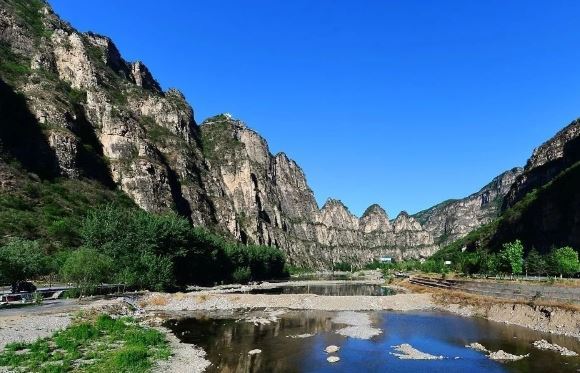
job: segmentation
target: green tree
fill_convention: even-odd
[[[573,248],[569,247],[563,247],[553,251],[552,255],[557,272],[560,274],[560,278],[564,275],[568,276],[573,274],[580,270],[578,254]]]
[[[16,292],[18,287],[18,283],[35,277],[36,276],[43,274],[47,271],[47,256],[41,248],[37,241],[33,241],[20,239],[9,241],[9,242],[0,248],[0,278],[2,282],[9,283],[12,288],[12,292]]]
[[[534,248],[528,253],[528,254],[525,260],[525,267],[527,273],[537,275],[541,275],[546,273],[548,268],[547,263],[544,257]]]
[[[500,258],[502,269],[506,270],[513,274],[521,274],[523,270],[523,255],[524,249],[522,244],[520,240],[516,240],[516,241],[508,243],[503,244],[503,248],[500,252]]]
[[[111,280],[111,275],[112,261],[109,257],[94,250],[86,248],[80,248],[70,254],[64,263],[61,270],[61,274],[64,279],[75,284],[80,291],[80,295],[83,295],[87,290],[95,287],[99,284]]]

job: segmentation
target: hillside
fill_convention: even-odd
[[[579,121],[574,121],[534,151],[523,171],[516,179],[505,198],[503,210],[497,219],[470,233],[465,237],[454,242],[437,253],[436,257],[450,257],[456,255],[463,248],[472,251],[481,248],[497,252],[504,243],[518,239],[522,241],[527,252],[535,247],[540,253],[547,253],[554,247],[570,246],[578,250],[580,249],[580,127]]]
[[[89,32],[81,33],[59,18],[43,0],[0,0],[0,46],[3,57],[0,63],[1,110],[3,119],[0,124],[1,162],[9,174],[17,169],[34,183],[74,184],[83,192],[85,183],[105,195],[126,195],[139,208],[152,213],[175,212],[197,227],[205,227],[222,235],[242,242],[276,246],[283,250],[291,263],[302,266],[320,267],[346,261],[367,262],[383,254],[400,259],[426,257],[437,249],[430,234],[411,217],[404,212],[391,222],[381,207],[358,219],[343,204],[333,199],[319,209],[300,166],[283,154],[272,155],[264,138],[230,115],[218,115],[197,126],[191,106],[177,89],[163,90],[143,62],[127,62],[110,38]],[[79,214],[99,199],[87,198],[90,202],[77,210]],[[3,239],[17,235],[20,231],[6,231]],[[45,198],[41,195],[32,203],[43,206]],[[2,194],[11,193],[2,185]]]
[[[465,198],[445,201],[437,205],[413,215],[435,239],[436,243],[444,246],[466,235],[470,232],[491,221],[499,216],[504,197],[508,192],[515,179],[522,173],[522,168],[515,168],[499,175],[477,192]]]

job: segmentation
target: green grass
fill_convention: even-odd
[[[229,123],[229,119],[223,115],[218,115],[205,121],[201,128],[202,151],[205,157],[213,161],[218,161],[228,155],[234,155],[237,150],[241,149],[244,145],[232,135],[232,128]],[[213,123],[205,124],[210,121]]]
[[[0,54],[2,57],[0,60],[0,77],[6,81],[12,84],[20,81],[30,73],[30,62],[29,60],[14,53],[10,47],[4,43],[0,43]]]
[[[168,359],[170,355],[170,349],[163,334],[156,330],[139,326],[132,318],[126,317],[114,319],[107,315],[103,314],[94,319],[80,319],[72,325],[48,338],[40,339],[32,343],[25,343],[19,342],[8,344],[0,355],[0,365],[22,372],[126,372],[137,373],[149,371],[156,360]]]
[[[44,3],[40,0],[10,0],[9,4],[13,6],[17,13],[24,23],[32,32],[37,37],[50,37],[50,32],[45,27],[43,23],[43,16],[40,10],[44,7]]]
[[[35,240],[39,239],[48,252],[61,247],[74,247],[78,245],[78,235],[77,231],[80,223],[88,211],[97,206],[112,203],[118,204],[122,206],[135,206],[125,194],[117,190],[108,189],[96,181],[61,179],[36,181],[21,175],[18,188],[11,190],[4,190],[0,195],[0,243],[12,237],[17,237]],[[20,175],[17,170],[15,174]]]

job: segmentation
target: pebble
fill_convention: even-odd
[[[327,356],[327,361],[331,363],[339,362],[340,358],[336,356],[329,356],[328,358]]]
[[[250,355],[260,354],[263,351],[259,349],[254,349],[252,350],[251,350],[247,353]]]

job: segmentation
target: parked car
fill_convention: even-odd
[[[15,284],[12,289],[13,293],[18,293],[22,292],[31,293],[36,292],[37,288],[32,282],[28,281],[20,281]]]

